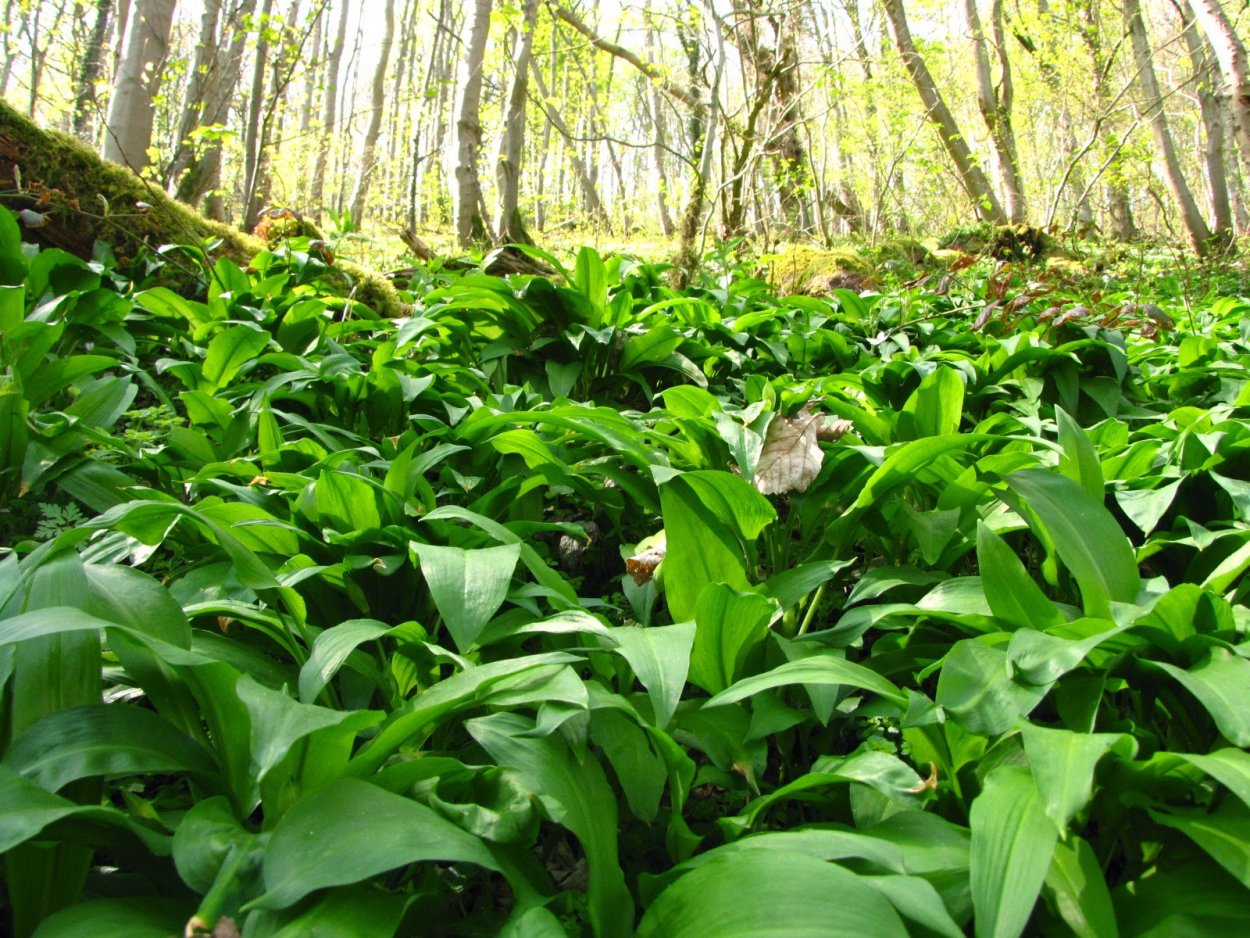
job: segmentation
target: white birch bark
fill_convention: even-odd
[[[149,165],[147,151],[151,141],[154,113],[153,99],[159,87],[161,78],[161,64],[167,52],[176,0],[135,0],[127,22],[123,42],[123,49],[114,83],[107,117],[102,154],[105,159],[128,166],[137,172]]]

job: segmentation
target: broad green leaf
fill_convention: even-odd
[[[1206,658],[1188,669],[1182,669],[1166,662],[1142,660],[1144,664],[1162,670],[1174,678],[1201,702],[1221,732],[1233,744],[1244,748],[1250,746],[1250,661],[1220,646],[1213,646]]]
[[[183,900],[148,897],[94,899],[79,903],[55,912],[40,924],[31,938],[167,938],[181,932],[194,910],[194,903]]]
[[[1148,488],[1116,488],[1115,493],[1116,502],[1134,524],[1145,534],[1150,535],[1171,506],[1184,480],[1178,479],[1170,483]]]
[[[1240,934],[1250,918],[1250,892],[1214,862],[1199,854],[1163,870],[1152,870],[1152,875],[1141,877],[1132,883],[1132,889],[1118,888],[1113,895],[1119,927],[1122,934],[1148,938],[1199,937]]]
[[[376,772],[391,755],[414,735],[431,726],[444,717],[469,704],[504,682],[527,684],[544,682],[556,671],[571,663],[580,663],[582,658],[561,652],[549,652],[541,654],[493,662],[461,671],[421,692],[403,708],[392,713],[375,738],[353,760],[348,774],[358,777],[366,777]]]
[[[394,629],[374,619],[352,619],[338,624],[321,632],[314,641],[312,651],[308,659],[301,668],[299,680],[299,697],[303,703],[312,703],[334,676],[356,648],[362,643],[380,638]]]
[[[722,583],[736,590],[749,590],[748,570],[753,566],[748,550],[765,526],[775,518],[775,511],[765,498],[742,479],[727,472],[700,471],[672,475],[661,482],[659,489],[667,543],[665,563],[665,594],[671,614],[676,621],[687,621],[694,618],[700,593],[709,583]]]
[[[520,555],[520,546],[515,544],[469,550],[410,542],[410,546],[419,558],[422,572],[434,601],[458,649],[463,652],[473,645],[487,623],[504,602]]]
[[[215,391],[233,380],[242,368],[257,357],[269,344],[270,336],[256,327],[239,325],[228,328],[218,333],[210,342],[205,357],[203,367],[204,390]]]
[[[1132,547],[1116,521],[1101,503],[1094,500],[1076,483],[1064,476],[1046,470],[1026,469],[1007,476],[1008,485],[1036,514],[1054,542],[1058,555],[1078,582],[1087,615],[1111,619],[1110,602],[1133,603],[1140,588],[1140,579]]]
[[[935,700],[963,729],[975,734],[993,736],[1008,731],[1020,716],[1026,716],[1045,696],[1048,687],[1022,684],[1012,679],[1007,651],[1000,647],[992,647],[976,640],[958,641],[943,661]]]
[[[994,769],[986,778],[983,790],[973,802],[970,813],[971,840],[970,869],[972,899],[976,911],[975,932],[977,938],[1015,938],[1024,932],[1051,862],[1059,832],[1046,814],[1037,790],[1027,769],[1009,765]]]
[[[1103,872],[1088,842],[1075,835],[1055,845],[1051,863],[1045,879],[1045,886],[1061,918],[1078,938],[1118,938],[1119,933],[1114,910]]]
[[[817,760],[811,772],[751,802],[732,821],[730,828],[744,830],[754,826],[762,813],[773,804],[838,784],[857,783],[870,786],[893,800],[903,800],[909,795],[915,796],[923,789],[922,780],[913,769],[897,757],[883,752],[867,751],[844,757],[828,757]]]
[[[1180,831],[1191,839],[1245,887],[1250,888],[1250,809],[1240,801],[1226,801],[1213,811],[1177,811],[1171,814],[1150,809],[1150,817],[1160,824]]]
[[[964,932],[951,916],[938,891],[926,880],[917,876],[891,875],[876,876],[862,876],[861,881],[877,891],[891,903],[899,914],[925,929],[950,938],[963,938]]]
[[[876,890],[866,886],[857,875],[837,866],[800,853],[751,851],[718,857],[689,873],[660,894],[647,911],[637,932],[638,938],[703,938],[714,934],[718,938],[797,938],[816,935],[832,938],[902,938],[909,933],[891,904]]]
[[[248,917],[248,931],[271,938],[351,938],[391,938],[401,923],[406,904],[404,896],[366,887],[338,887],[330,890],[306,909],[293,916],[267,911],[257,911]]]
[[[796,684],[837,685],[857,688],[875,693],[902,706],[906,704],[906,697],[898,687],[869,668],[846,660],[837,652],[829,650],[826,654],[808,657],[785,663],[762,674],[744,678],[705,702],[704,707],[718,707],[738,702],[763,690]]]
[[[381,721],[384,715],[378,711],[356,710],[337,710],[298,702],[284,693],[263,687],[247,675],[236,684],[236,692],[248,710],[252,727],[251,753],[254,777],[262,782],[268,772],[277,765],[298,742],[320,730],[336,727],[345,738],[350,739],[358,732]]]
[[[1061,612],[1041,590],[1011,548],[984,522],[979,521],[977,535],[977,557],[982,585],[991,610],[997,618],[1016,627],[1024,627],[1042,630],[1062,624],[1065,620]]]
[[[1068,478],[1078,483],[1095,502],[1102,503],[1104,495],[1104,482],[1100,462],[1093,444],[1078,423],[1061,407],[1055,406],[1058,427],[1058,439],[1063,451],[1059,461],[1059,471]]]
[[[899,427],[903,439],[917,439],[942,436],[957,433],[962,415],[965,387],[958,370],[952,367],[939,366],[923,380],[904,405],[900,414]]]
[[[53,792],[78,779],[108,775],[131,775],[166,772],[214,773],[217,767],[204,749],[157,714],[143,708],[122,704],[75,707],[56,711],[35,722],[13,741],[6,752],[3,764]]]
[[[322,888],[360,882],[384,872],[421,861],[465,862],[498,871],[498,863],[482,842],[423,805],[360,780],[342,778],[293,806],[276,826],[265,850],[263,870],[266,892],[244,909],[283,909]]]
[[[1250,754],[1241,749],[1223,748],[1206,755],[1196,754],[1178,754],[1181,758],[1186,760],[1214,778],[1231,791],[1245,804],[1250,808]]]
[[[713,582],[705,587],[698,598],[695,615],[696,631],[690,657],[689,680],[712,694],[723,691],[748,671],[762,663],[763,649],[769,633],[769,624],[778,608],[776,602],[754,592],[741,593],[723,584]]]
[[[1084,808],[1092,796],[1095,769],[1098,763],[1115,745],[1123,743],[1124,755],[1130,758],[1135,754],[1136,745],[1132,738],[1121,734],[1086,734],[1025,724],[1020,730],[1030,769],[1045,812],[1055,824],[1059,834],[1066,834],[1068,825],[1080,810]]]
[[[261,836],[246,830],[231,810],[228,800],[223,797],[212,797],[198,802],[184,815],[175,832],[173,842],[173,857],[179,875],[190,888],[201,894],[208,892],[217,880],[223,865],[231,851],[257,847],[261,842]]]
[[[331,528],[342,533],[352,533],[381,527],[381,519],[373,486],[360,476],[345,472],[326,470],[321,473],[316,483],[315,494],[316,513],[322,526]]]
[[[516,714],[500,713],[468,721],[467,730],[498,764],[516,769],[526,780],[553,822],[563,825],[577,837],[587,858],[589,878],[588,895],[591,922],[597,936],[628,936],[633,918],[633,901],[626,886],[618,855],[616,798],[595,755],[587,753],[576,756],[559,736],[530,737],[534,724]]]
[[[629,664],[638,680],[648,692],[655,714],[656,726],[662,729],[667,725],[676,709],[686,682],[695,635],[695,622],[686,622],[668,626],[644,628],[638,627],[621,627],[613,629],[611,634],[618,643],[618,652]]]

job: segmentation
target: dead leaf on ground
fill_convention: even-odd
[[[819,440],[837,439],[851,428],[851,422],[844,420],[836,420],[826,423],[823,415],[815,414],[805,408],[792,418],[777,416],[770,422],[757,466],[753,484],[763,494],[780,494],[805,491],[818,474],[823,463],[823,454],[818,445]]]

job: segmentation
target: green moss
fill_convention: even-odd
[[[90,259],[97,239],[110,245],[120,260],[169,244],[213,244],[211,256],[225,256],[245,268],[254,255],[267,248],[267,242],[206,218],[124,167],[103,161],[94,151],[72,136],[42,129],[0,100],[0,200],[11,209],[31,208],[46,216],[46,225],[25,230],[25,237]],[[340,262],[341,290],[386,318],[403,315],[404,308],[392,285],[384,277],[360,267]],[[183,262],[171,260],[157,275],[160,283],[180,292],[194,293],[201,287],[203,272]],[[278,234],[271,232],[268,243],[292,236],[314,236],[315,228],[297,219]]]
[[[126,257],[170,243],[220,242],[214,251],[242,264],[263,247],[257,240],[226,225],[202,217],[189,208],[168,198],[158,187],[144,181],[124,167],[105,162],[80,141],[67,135],[42,129],[0,101],[0,185],[5,203],[11,208],[33,208],[48,218],[46,226],[29,230],[27,236],[88,258],[97,239],[111,245],[118,257]],[[199,275],[172,264],[166,268],[169,279],[183,282]]]
[[[780,294],[821,294],[835,288],[846,288],[859,291],[874,283],[872,262],[851,249],[822,250],[805,245],[785,245],[774,254],[764,258],[768,265],[769,281]]]

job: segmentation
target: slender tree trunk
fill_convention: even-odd
[[[324,206],[324,185],[331,143],[337,130],[337,110],[341,61],[345,45],[347,22],[350,4],[343,2],[340,7],[334,40],[326,65],[325,95],[322,122],[323,139],[318,147],[312,178],[309,209],[315,222],[319,223]]]
[[[482,210],[483,198],[477,163],[482,141],[480,109],[485,52],[489,33],[490,17],[493,0],[475,0],[467,45],[462,62],[462,76],[457,114],[457,156],[454,174],[456,195],[455,206],[457,239],[461,247],[471,247],[492,241]]]
[[[375,170],[375,154],[384,112],[387,72],[391,47],[395,30],[395,17],[394,4],[387,2],[384,6],[384,32],[372,84],[370,120],[366,131],[359,175],[351,203],[351,216],[354,226],[359,227],[362,221],[371,180]]]
[[[147,151],[150,144],[154,115],[154,97],[159,87],[162,72],[161,63],[167,52],[176,0],[135,0],[127,25],[123,44],[124,48],[114,84],[107,118],[103,152],[104,159],[127,165],[137,172],[147,166],[149,161]]]
[[[1203,35],[1196,25],[1192,11],[1185,3],[1178,1],[1175,5],[1182,19],[1183,35],[1188,49],[1196,80],[1196,93],[1205,140],[1202,147],[1208,187],[1213,233],[1219,239],[1226,239],[1232,236],[1233,223],[1225,158],[1226,149],[1224,115],[1215,91],[1222,81],[1209,55]]]
[[[1138,82],[1142,93],[1143,103],[1163,165],[1162,172],[1193,248],[1201,257],[1209,252],[1211,233],[1184,177],[1168,123],[1153,63],[1153,58],[1138,0],[1123,0],[1125,24],[1130,36]]]
[[[530,63],[530,73],[538,92],[537,99],[544,111],[550,123],[561,137],[569,156],[569,160],[583,193],[589,214],[595,222],[609,228],[609,222],[593,178],[579,152],[572,132],[560,114],[550,102],[550,97],[546,82],[532,57]]]
[[[180,178],[193,161],[195,149],[191,137],[194,130],[201,125],[206,102],[206,91],[211,79],[211,71],[217,67],[221,55],[219,33],[222,0],[203,0],[199,39],[187,84],[183,109],[175,141],[176,148],[169,165],[166,182],[167,190],[172,194],[177,191]]]
[[[538,5],[536,0],[524,0],[521,25],[517,35],[513,61],[513,75],[508,94],[502,141],[496,171],[497,182],[499,189],[499,213],[496,227],[499,243],[531,244],[532,240],[525,226],[519,206],[521,164],[524,154],[526,111],[530,66]]]
[[[268,36],[274,0],[264,0],[258,20],[258,32],[250,86],[243,140],[243,175],[244,181],[242,201],[243,209],[242,227],[246,230],[254,226],[260,212],[265,188],[262,178],[264,171],[264,142],[262,138],[262,120],[265,98],[266,71],[270,44]]]
[[[936,85],[923,59],[917,51],[909,29],[901,0],[881,0],[893,31],[896,47],[925,107],[927,116],[938,128],[943,145],[954,164],[959,181],[974,204],[976,213],[981,219],[1000,225],[1008,224],[1010,220],[990,186]]]
[[[225,201],[218,195],[210,195],[221,185],[222,149],[221,133],[225,127],[241,75],[249,28],[248,21],[254,12],[256,0],[239,0],[226,17],[217,46],[219,59],[211,67],[204,84],[204,102],[200,118],[201,126],[213,129],[191,154],[185,168],[176,174],[171,172],[171,183],[176,182],[175,197],[193,206],[206,197],[205,214],[216,220],[225,220]]]
[[[94,138],[94,118],[98,105],[95,86],[102,74],[105,59],[110,20],[113,10],[113,0],[97,0],[95,14],[91,31],[78,64],[75,80],[75,99],[72,126],[74,134],[83,139]]]
[[[665,157],[668,146],[667,123],[664,110],[664,103],[657,86],[653,83],[649,83],[648,92],[649,115],[654,129],[654,145],[651,149],[656,180],[658,184],[656,193],[657,209],[662,234],[668,239],[674,232],[674,225],[668,205],[668,184]],[[654,28],[647,28],[646,37],[648,63],[654,65],[656,41]]]
[[[1006,54],[1002,22],[1002,0],[992,0],[991,17],[996,52],[1000,67],[1000,80],[998,86],[994,86],[988,48],[977,7],[977,0],[965,0],[965,12],[973,44],[977,75],[978,104],[994,145],[997,163],[1004,190],[1007,214],[1012,222],[1017,224],[1025,222],[1026,209],[1023,185],[1019,170],[1014,131],[1012,125],[1012,106],[1014,94],[1009,61]]]
[[[1231,104],[1239,146],[1244,164],[1250,168],[1250,64],[1245,45],[1237,34],[1218,0],[1190,0],[1190,6],[1213,48],[1221,69],[1229,83],[1231,90]]]

